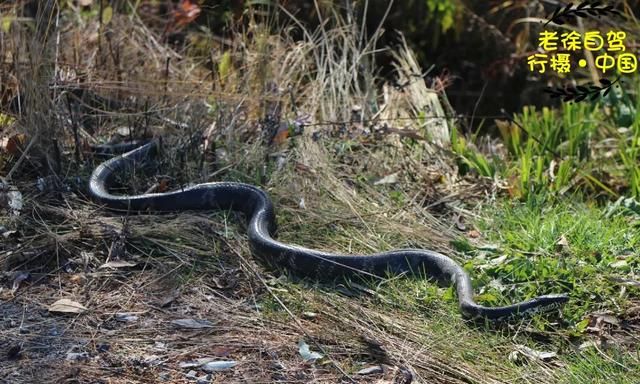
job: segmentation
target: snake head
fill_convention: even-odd
[[[569,296],[565,294],[550,294],[546,295],[540,296],[534,299],[536,305],[524,311],[530,314],[546,312],[554,310],[559,308],[569,301]]]

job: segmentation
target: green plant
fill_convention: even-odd
[[[475,149],[469,146],[465,138],[460,136],[455,128],[453,128],[450,135],[452,149],[454,153],[458,155],[458,165],[462,173],[465,173],[471,169],[477,171],[479,175],[487,177],[493,177],[496,173],[496,169],[493,163],[488,160],[485,156]]]
[[[426,0],[427,8],[429,12],[429,20],[438,20],[440,25],[441,31],[446,33],[454,25],[454,21],[456,13],[458,7],[455,1],[451,0]]]

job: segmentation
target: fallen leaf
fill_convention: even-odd
[[[194,319],[179,319],[171,321],[171,323],[179,328],[188,329],[200,329],[213,328],[214,324],[206,320]]]
[[[163,178],[158,182],[157,191],[155,192],[162,193],[167,192],[169,188],[169,184],[170,180],[167,178]]]
[[[629,308],[625,311],[625,316],[628,318],[640,318],[640,305],[636,305]]]
[[[12,293],[15,293],[18,289],[21,283],[22,282],[30,279],[31,277],[30,273],[26,272],[18,272],[14,278],[12,286]]]
[[[156,355],[144,355],[142,361],[144,366],[157,366],[161,364],[162,364],[162,359],[160,356]]]
[[[78,273],[69,277],[69,282],[74,284],[79,285],[85,282],[86,280],[86,276],[82,273]]]
[[[102,17],[102,21],[103,25],[107,25],[111,21],[113,14],[113,10],[111,6],[108,6],[103,9]]]
[[[13,216],[18,216],[23,207],[23,200],[22,195],[19,191],[15,190],[10,190],[6,192],[0,192],[0,208],[4,208],[8,210]]]
[[[167,295],[163,297],[159,304],[159,306],[163,308],[168,306],[180,296],[180,290],[178,289],[172,289]]]
[[[238,362],[234,361],[213,361],[205,364],[201,366],[201,369],[207,372],[212,372],[226,370],[236,366]]]
[[[298,162],[296,162],[294,166],[295,169],[301,173],[309,173],[314,174],[317,172],[309,166],[305,164]]]
[[[308,344],[302,340],[300,340],[298,344],[299,349],[299,353],[305,361],[315,361],[315,360],[323,358],[323,355],[319,353],[310,351],[310,348]]]
[[[194,380],[197,378],[197,371],[193,370],[189,370],[185,376],[186,378]]]
[[[303,318],[311,320],[317,318],[317,313],[311,312],[303,312],[302,315]]]
[[[491,259],[489,262],[489,264],[494,265],[499,265],[504,263],[508,258],[508,256],[507,255],[503,255],[496,258]]]
[[[517,345],[516,350],[511,352],[509,355],[509,360],[516,362],[522,362],[522,357],[530,360],[534,360],[547,361],[552,359],[556,357],[557,353],[553,352],[549,352],[539,351],[535,350],[523,345]]]
[[[474,229],[475,230],[471,230],[467,233],[470,238],[478,238],[482,235],[481,234],[479,231]]]
[[[133,133],[131,127],[127,126],[117,127],[116,132],[117,134],[122,137],[130,137]]]
[[[569,247],[569,243],[565,236],[563,234],[558,240],[556,243],[556,246],[561,249],[566,249]]]
[[[27,139],[26,134],[15,134],[2,142],[2,149],[8,153],[12,155],[19,155],[22,151],[22,149],[26,143]]]
[[[112,269],[125,268],[133,267],[137,265],[137,263],[124,260],[113,260],[103,264],[98,268],[101,269],[110,268]]]
[[[205,364],[206,364],[215,360],[214,358],[197,358],[199,359],[191,360],[179,363],[179,367],[182,368],[193,368],[200,367]]]
[[[232,351],[228,348],[223,346],[217,346],[219,347],[214,347],[211,352],[215,355],[219,357],[224,357],[228,356],[231,352]]]
[[[68,299],[60,299],[51,305],[48,309],[50,312],[59,313],[72,313],[79,314],[84,312],[88,309],[79,303]]]
[[[491,252],[495,252],[499,251],[499,246],[495,244],[483,244],[485,245],[478,246],[478,250]]]
[[[8,34],[10,31],[12,23],[14,19],[13,17],[5,16],[1,18],[0,19],[0,28],[3,32]]]
[[[393,184],[398,181],[398,179],[399,171],[389,175],[387,175],[376,181],[372,184],[375,185]]]
[[[365,368],[360,370],[355,374],[359,375],[364,375],[379,374],[384,372],[382,367],[380,366],[373,366],[371,367]]]
[[[174,22],[176,27],[181,27],[185,26],[189,24],[197,18],[201,11],[201,10],[197,3],[195,3],[190,0],[181,0],[174,12]]]
[[[619,260],[608,265],[612,268],[620,269],[622,268],[626,268],[628,264],[626,260]]]
[[[125,322],[134,322],[138,320],[138,316],[130,313],[116,313],[115,316],[116,321]]]
[[[17,235],[18,233],[17,231],[13,230],[7,230],[3,227],[0,227],[0,232],[5,239],[6,239],[12,236],[13,235]]]
[[[79,353],[69,352],[71,353],[67,353],[66,358],[67,361],[88,361],[90,356],[87,352],[83,352]]]
[[[287,139],[289,136],[289,131],[288,127],[285,126],[285,128],[280,128],[276,134],[273,139],[273,143],[277,145],[283,144]]]
[[[488,286],[497,290],[500,292],[504,292],[507,288],[499,279],[494,279],[489,282]]]
[[[604,313],[605,314],[595,314],[591,316],[595,316],[596,320],[596,326],[600,326],[602,323],[606,323],[612,325],[619,325],[620,323],[619,319],[613,315]]]

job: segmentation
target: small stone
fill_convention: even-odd
[[[197,372],[195,370],[191,370],[186,374],[186,378],[191,379],[196,379],[197,377]]]

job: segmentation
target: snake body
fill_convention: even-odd
[[[253,185],[234,182],[218,182],[204,183],[171,192],[134,195],[114,195],[108,191],[115,172],[143,161],[157,152],[160,144],[158,138],[104,162],[95,169],[90,178],[89,193],[95,201],[111,209],[133,212],[140,211],[225,210],[241,211],[249,221],[247,231],[252,253],[270,264],[287,268],[297,275],[319,279],[333,279],[338,276],[347,276],[362,273],[383,276],[390,274],[417,273],[421,271],[433,278],[450,280],[455,286],[462,314],[468,318],[482,318],[494,320],[557,308],[568,300],[568,296],[561,294],[545,295],[507,306],[489,307],[477,304],[473,298],[474,294],[470,277],[463,268],[450,258],[440,253],[429,250],[417,249],[394,250],[370,255],[345,255],[329,253],[280,242],[273,238],[276,230],[276,219],[273,204],[266,192]]]

